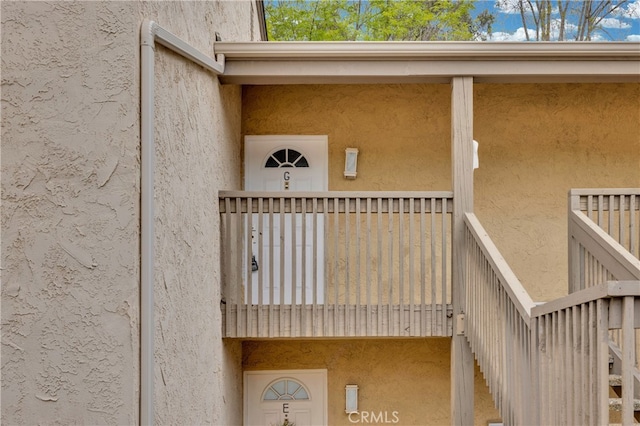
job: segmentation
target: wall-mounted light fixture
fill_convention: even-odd
[[[359,152],[357,148],[345,148],[345,164],[344,177],[348,179],[355,179],[357,174],[357,162],[358,152]]]
[[[345,390],[346,388],[346,410],[345,410],[347,414],[354,413],[358,413],[358,385],[346,385]]]

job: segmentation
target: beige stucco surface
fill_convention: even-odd
[[[548,301],[567,293],[567,197],[570,188],[627,187],[640,187],[640,84],[554,84],[550,85],[476,85],[474,98],[475,116],[475,137],[480,143],[481,167],[475,173],[475,206],[479,218],[535,301]]]
[[[480,168],[475,171],[475,211],[517,275],[535,300],[548,300],[566,294],[566,224],[567,194],[570,188],[599,187],[640,187],[640,85],[636,84],[476,84],[474,90],[474,138],[479,141]],[[243,94],[243,134],[327,134],[329,138],[329,190],[451,190],[450,85],[416,85],[359,85],[261,86],[245,87]],[[347,180],[342,177],[345,147],[359,147],[357,180]]]
[[[345,384],[355,384],[359,386],[358,408],[360,412],[374,413],[376,419],[384,418],[388,424],[409,425],[450,425],[450,340],[446,338],[428,338],[430,339],[398,340],[365,339],[357,340],[298,341],[249,341],[243,343],[243,366],[245,370],[327,369],[328,425],[352,425],[357,420],[362,424],[373,417],[352,416],[350,421],[345,411]],[[499,418],[480,373],[476,370],[475,424],[484,425],[487,421]],[[376,424],[385,423],[377,420]]]
[[[219,216],[217,205],[217,190],[240,188],[240,163],[241,89],[236,86],[221,86],[212,74],[158,46],[156,58],[157,81],[156,108],[156,277],[155,295],[156,299],[156,421],[160,424],[233,424],[241,415],[241,375],[238,343],[221,341],[220,278]],[[196,46],[202,51],[212,54],[215,30],[226,40],[248,40],[258,35],[251,33],[252,24],[253,2],[227,2],[212,4],[193,2],[157,3],[149,3],[140,16],[159,16],[158,23]]]
[[[64,3],[2,2],[2,244],[3,266],[2,308],[2,424],[73,423],[108,423],[131,424],[137,420],[138,372],[138,207],[139,187],[136,17],[127,3]]]
[[[138,422],[139,374],[139,242],[140,204],[139,37],[142,18],[150,18],[211,56],[215,30],[226,40],[249,40],[259,38],[253,2],[2,2],[2,424],[133,424]],[[230,424],[241,415],[240,345],[232,342],[223,345],[220,334],[218,255],[216,189],[240,187],[240,88],[219,85],[215,77],[158,46],[156,53],[156,262],[155,421],[160,424]]]
[[[446,85],[296,85],[292,86],[245,86],[243,93],[243,134],[312,134],[329,135],[329,189],[348,191],[371,190],[381,191],[400,190],[449,190],[451,185],[450,140],[450,88]],[[359,148],[357,180],[348,180],[343,177],[345,147]]]

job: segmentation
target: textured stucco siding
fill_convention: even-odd
[[[275,134],[300,134],[329,135],[329,189],[349,191],[370,190],[448,190],[451,186],[450,131],[450,87],[446,85],[294,85],[290,86],[245,86],[243,94],[243,135]],[[350,180],[343,178],[345,147],[359,148],[357,180]]]
[[[139,41],[142,18],[151,19],[210,55],[216,31],[226,40],[249,40],[259,38],[254,2],[2,2],[2,424],[135,424],[138,420],[139,374],[139,230],[140,216]],[[217,78],[158,46],[156,50],[156,255],[156,343],[155,390],[156,422],[163,424],[230,424],[241,415],[241,375],[239,343],[223,344],[220,336],[217,189],[240,188],[240,88],[219,85]]]
[[[228,425],[237,424],[242,414],[242,380],[239,343],[231,341],[223,344],[221,334],[220,285],[220,260],[218,190],[241,188],[241,88],[237,86],[221,86],[214,75],[160,46],[156,46],[156,165],[155,188],[156,217],[155,344],[156,348],[155,385],[156,423],[161,424],[205,424]],[[147,3],[140,16],[152,19],[209,55],[213,54],[214,31],[225,40],[249,40],[258,36],[256,23],[252,24],[254,2],[224,2],[215,4],[202,2]]]
[[[2,299],[2,424],[76,423],[91,424],[132,424],[137,418],[139,228],[138,103],[136,23],[129,3],[105,2],[70,3],[2,2],[2,240],[3,274]]]
[[[536,301],[547,301],[567,294],[567,226],[568,192],[571,188],[617,188],[640,187],[640,84],[534,84],[528,85],[476,85],[474,99],[475,119],[474,136],[480,143],[480,168],[475,173],[475,208],[481,221],[507,261]]]

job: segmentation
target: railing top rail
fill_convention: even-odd
[[[604,195],[601,204],[598,196],[583,196],[575,197],[572,200],[571,210],[578,210],[584,212],[599,212],[608,213],[621,211],[621,205],[619,196],[613,196],[614,200],[610,200],[611,195]],[[632,210],[632,206],[628,203],[623,203],[622,208],[623,211],[640,210],[640,202],[636,202]],[[589,197],[593,198],[589,201]],[[640,196],[638,196],[638,197],[640,201]]]
[[[571,189],[569,192],[569,204],[570,210],[582,210],[580,211],[596,210],[619,211],[621,207],[621,201],[619,197],[636,197],[640,198],[640,188],[595,188],[593,189]],[[627,202],[623,204],[623,210],[629,210],[633,207]],[[640,210],[640,202],[635,202],[633,208],[635,210]]]
[[[219,198],[313,198],[320,199],[325,198],[329,199],[338,198],[351,198],[355,199],[380,198],[391,198],[395,199],[402,198],[424,198],[453,199],[453,192],[449,191],[321,191],[314,192],[312,191],[280,191],[276,192],[266,191],[254,191],[226,190],[224,191],[219,191]]]
[[[480,223],[474,213],[465,213],[465,222],[468,228],[474,237],[481,250],[502,283],[504,288],[526,323],[529,324],[532,310],[535,304],[529,295],[498,250]]]
[[[566,296],[534,307],[532,311],[532,317],[537,317],[578,305],[604,298],[631,296],[640,296],[640,281],[634,280],[629,281],[609,281],[602,284],[577,291]]]
[[[571,189],[569,192],[570,196],[590,196],[588,195],[597,196],[602,195],[606,196],[613,195],[640,195],[640,188],[580,188],[576,189]]]

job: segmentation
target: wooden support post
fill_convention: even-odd
[[[569,190],[568,208],[568,212],[567,216],[568,220],[568,289],[569,294],[580,290],[580,274],[581,272],[579,267],[580,263],[580,247],[573,237],[572,228],[571,212],[580,209],[580,195],[575,194],[573,190]]]
[[[454,194],[452,248],[453,252],[452,263],[452,303],[454,316],[463,313],[465,309],[465,262],[464,213],[473,211],[473,77],[453,77],[451,102],[452,114],[451,118],[452,132],[452,187]],[[451,419],[453,425],[469,425],[474,423],[474,357],[466,337],[454,330],[451,349]]]

